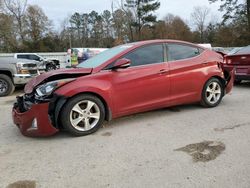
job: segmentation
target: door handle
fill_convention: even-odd
[[[165,69],[161,69],[159,72],[160,74],[164,74],[168,72],[169,71]]]

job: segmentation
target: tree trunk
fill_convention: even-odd
[[[250,0],[247,0],[247,12],[248,26],[248,32],[250,32]]]

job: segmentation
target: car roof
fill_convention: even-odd
[[[39,55],[36,53],[15,53],[15,55],[30,55],[28,54],[35,55]]]
[[[155,39],[157,40],[152,40],[140,41],[131,43],[127,43],[127,45],[141,46],[144,45],[156,43],[177,43],[184,44],[188,45],[195,46],[202,49],[207,49],[202,46],[192,43],[184,41],[179,40],[165,39]]]

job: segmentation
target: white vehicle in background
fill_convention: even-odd
[[[31,79],[39,75],[39,73],[37,69],[37,65],[35,61],[22,59],[16,59],[12,57],[1,57],[0,60],[0,97],[7,96],[12,94],[16,86],[23,85],[24,85]]]
[[[66,63],[66,67],[73,67],[79,64],[80,62],[78,61],[85,61],[85,60],[94,56],[108,49],[109,48],[70,48],[72,49],[68,49],[67,54]]]
[[[33,60],[37,62],[37,66],[40,71],[44,71],[49,72],[47,71],[55,70],[60,68],[60,61],[57,59],[48,59],[41,56],[35,53],[16,53],[15,55],[14,53],[14,58],[19,59],[24,59]]]
[[[209,43],[200,43],[202,44],[198,44],[198,45],[208,49],[212,49],[212,45]]]

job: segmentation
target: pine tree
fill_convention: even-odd
[[[134,24],[133,24],[136,29],[136,32],[138,36],[138,40],[142,39],[141,38],[141,31],[143,27],[143,26],[152,24],[152,23],[156,22],[156,18],[158,18],[152,13],[155,12],[160,6],[160,2],[157,0],[126,0],[126,2],[124,5],[128,10],[134,14]]]

